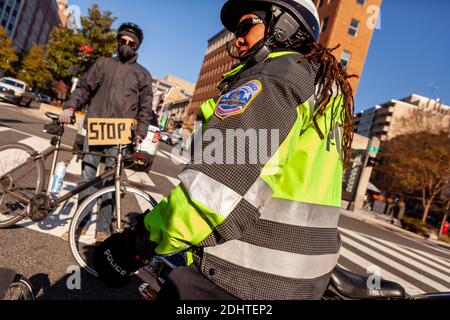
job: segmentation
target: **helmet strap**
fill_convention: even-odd
[[[232,48],[234,40],[229,41],[226,45],[229,56],[233,58],[233,59],[237,59],[246,64],[250,63],[259,63],[264,62],[272,51],[269,45],[268,40],[262,39],[251,48],[246,54],[240,56],[232,53]]]

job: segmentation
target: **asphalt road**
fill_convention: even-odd
[[[440,291],[450,291],[450,250],[446,247],[405,235],[380,226],[367,223],[342,215],[339,224],[343,241],[343,247],[339,264],[346,268],[363,275],[368,275],[367,270],[374,266],[380,268],[381,277],[400,282],[410,294]],[[40,299],[138,299],[137,288],[141,282],[136,278],[125,288],[118,290],[108,290],[100,282],[82,272],[81,290],[68,290],[66,283],[70,274],[67,274],[68,267],[76,265],[69,250],[68,243],[58,237],[68,226],[69,215],[65,220],[58,218],[59,212],[42,225],[26,223],[18,227],[0,230],[0,266],[13,268],[31,279]],[[30,115],[27,109],[0,105],[0,145],[33,140],[37,137],[43,141],[50,138],[41,130],[45,121]],[[144,189],[159,201],[165,195],[178,183],[177,176],[184,166],[173,162],[169,159],[171,148],[160,143],[160,151],[155,161],[152,172],[148,175],[139,175],[139,181]],[[76,130],[68,129],[63,140],[64,144],[72,146]],[[58,228],[49,228],[52,224],[52,219],[58,219]],[[73,155],[67,155],[68,161]]]

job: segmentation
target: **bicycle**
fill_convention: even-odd
[[[60,151],[73,153],[71,149],[62,146],[61,142],[64,131],[64,124],[59,122],[59,115],[52,113],[46,113],[47,117],[53,121],[45,126],[45,131],[53,136],[50,148],[40,153],[36,152],[33,148],[22,144],[13,144],[0,147],[0,224],[0,228],[5,228],[13,225],[25,218],[38,222],[42,221],[59,206],[74,196],[87,189],[102,182],[114,179],[114,185],[104,187],[86,199],[77,210],[71,222],[69,229],[69,241],[71,252],[79,264],[92,274],[96,275],[95,270],[89,266],[86,250],[92,243],[92,230],[98,220],[99,207],[109,206],[114,208],[112,222],[113,232],[121,232],[130,221],[122,212],[123,203],[137,202],[139,207],[139,213],[145,212],[155,206],[156,202],[150,195],[132,186],[124,177],[124,162],[131,160],[130,168],[134,164],[133,160],[139,159],[139,155],[123,156],[128,145],[122,144],[117,144],[118,152],[114,157],[104,153],[84,152],[77,152],[77,156],[91,155],[114,158],[114,167],[88,182],[78,186],[59,198],[50,193],[53,177]],[[48,186],[46,192],[42,191],[45,182],[44,167],[44,161],[53,155]],[[131,140],[129,134],[127,140]],[[7,220],[1,220],[4,216]]]

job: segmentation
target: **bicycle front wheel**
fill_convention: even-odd
[[[32,159],[38,153],[29,146],[21,144],[16,144],[12,145],[0,146],[0,183],[2,188],[0,188],[0,228],[5,228],[13,225],[24,218],[27,209],[28,203],[15,196],[14,193],[22,195],[26,197],[31,198],[42,191],[44,186],[44,167],[41,159]]]
[[[111,186],[102,189],[90,196],[80,205],[75,214],[69,228],[69,242],[71,251],[73,256],[79,265],[92,275],[98,276],[93,265],[93,261],[92,257],[96,246],[104,239],[105,234],[112,233],[116,222],[115,211],[115,187]],[[144,192],[132,187],[124,187],[121,194],[121,212],[122,222],[125,228],[133,224],[133,218],[154,208],[157,203],[151,196]]]

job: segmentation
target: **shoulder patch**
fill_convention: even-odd
[[[257,80],[253,80],[221,96],[217,104],[215,111],[216,116],[223,120],[228,117],[237,115],[243,113],[250,104],[259,94],[262,90],[262,84]]]

